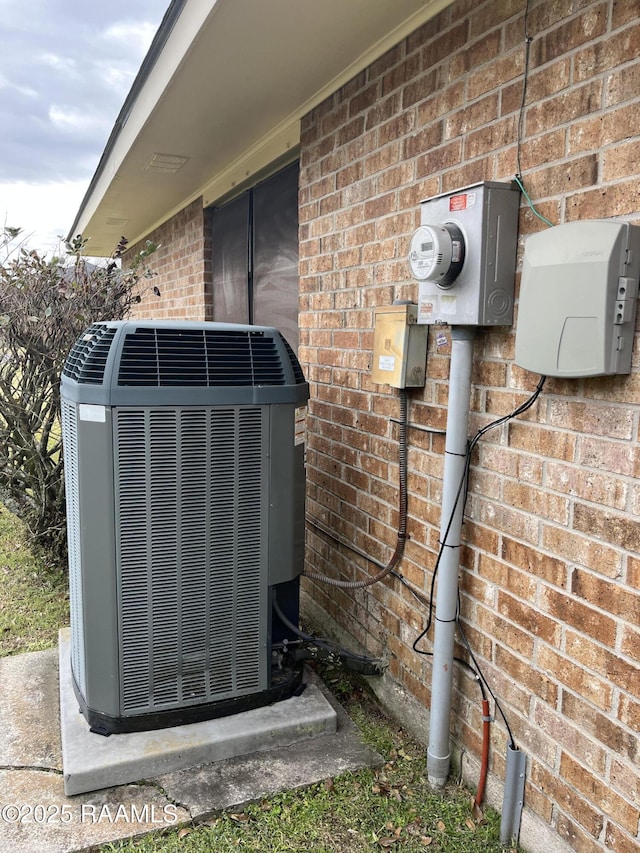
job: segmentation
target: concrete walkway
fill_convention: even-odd
[[[0,659],[0,850],[15,853],[66,853],[87,850],[99,844],[140,835],[150,831],[204,819],[223,809],[235,808],[288,789],[304,786],[342,773],[381,763],[381,757],[360,742],[356,727],[313,674],[308,675],[337,711],[337,732],[266,751],[174,771],[154,778],[69,797],[64,794],[60,723],[60,710],[57,649]]]

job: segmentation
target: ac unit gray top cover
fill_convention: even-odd
[[[61,380],[61,396],[72,402],[109,406],[128,405],[221,405],[287,403],[304,406],[309,397],[309,388],[294,352],[279,331],[270,327],[208,322],[133,320],[100,322],[89,327],[74,345],[64,365]]]

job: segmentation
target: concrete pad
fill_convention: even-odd
[[[73,690],[70,662],[70,629],[63,629],[59,637],[60,706],[63,768],[65,794],[71,795],[155,777],[171,771],[272,749],[336,731],[336,712],[316,686],[309,684],[301,695],[266,706],[222,718],[150,731],[104,736],[91,732],[86,720],[79,712],[78,703]]]
[[[96,846],[188,822],[191,818],[188,810],[171,802],[159,788],[149,785],[130,785],[70,798],[64,795],[62,774],[12,769],[0,771],[1,804],[0,809],[0,850],[15,853],[68,853],[92,849]]]
[[[60,742],[58,688],[58,672],[57,649],[51,649],[46,651],[28,653],[0,659],[0,712],[2,719],[0,730],[0,765],[53,768],[62,771],[62,758]]]
[[[95,849],[99,845],[141,835],[152,830],[174,827],[228,808],[239,810],[246,804],[288,789],[309,785],[344,772],[383,763],[381,757],[361,742],[357,729],[314,673],[309,671],[309,683],[323,694],[337,714],[337,731],[264,752],[178,770],[145,781],[72,796],[65,795],[60,736],[58,678],[58,649],[0,658],[0,849],[18,853],[78,853]]]
[[[241,807],[251,802],[256,802],[280,792],[307,786],[316,782],[371,766],[379,766],[384,762],[380,755],[362,742],[356,726],[314,673],[309,673],[310,680],[326,697],[337,713],[337,733],[320,736],[293,746],[273,749],[266,754],[258,754],[174,772],[160,777],[155,780],[172,801],[187,804],[194,820],[204,819],[222,810]]]

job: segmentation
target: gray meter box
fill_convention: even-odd
[[[515,361],[521,367],[543,375],[559,377],[581,377],[630,373],[640,267],[640,227],[612,220],[587,220],[566,223],[530,236],[526,241],[519,301],[515,351]]]
[[[513,318],[514,288],[520,191],[514,183],[484,181],[453,192],[434,197],[421,203],[421,224],[412,241],[409,262],[413,273],[419,280],[418,323],[482,326],[511,325]]]

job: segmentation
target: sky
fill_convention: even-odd
[[[0,226],[22,227],[26,246],[50,256],[63,249],[59,237],[66,237],[94,173],[116,119],[156,31],[169,4],[167,0],[0,0]]]

